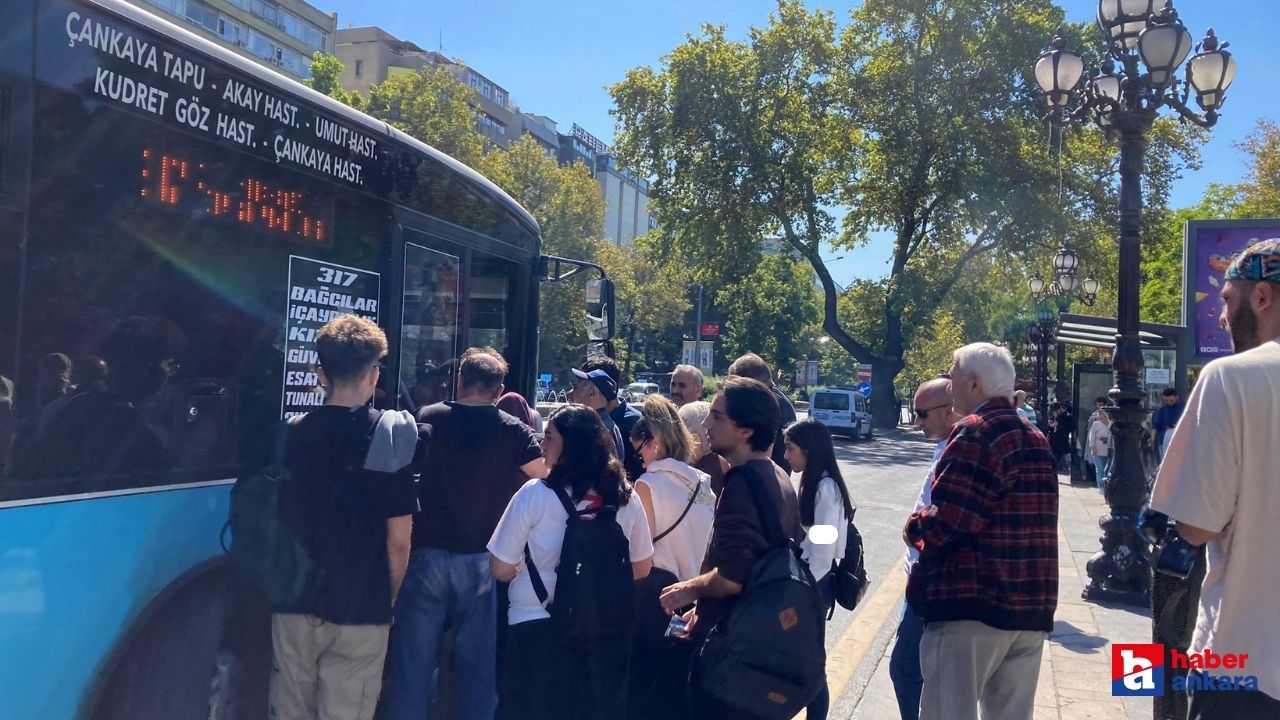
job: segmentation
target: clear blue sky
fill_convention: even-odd
[[[325,11],[338,13],[339,27],[377,25],[397,36],[434,50],[442,41],[444,54],[461,59],[505,87],[522,110],[552,116],[564,132],[575,122],[608,143],[612,138],[611,100],[605,88],[621,79],[628,68],[654,64],[704,22],[727,25],[732,36],[743,37],[750,26],[764,24],[775,3],[770,0],[656,0],[600,3],[581,0],[480,0],[476,2],[421,2],[413,0],[309,0]],[[1239,0],[1227,3],[1181,0],[1177,3],[1183,20],[1198,42],[1210,24],[1220,39],[1230,42],[1239,70],[1211,142],[1203,148],[1204,170],[1188,174],[1174,186],[1174,206],[1195,204],[1208,182],[1236,182],[1247,168],[1242,154],[1232,146],[1248,134],[1260,117],[1280,121],[1280,65],[1265,66],[1280,39],[1275,33],[1280,24],[1279,0]],[[837,281],[883,275],[890,249],[882,238],[830,265]],[[1097,0],[1060,0],[1071,20],[1082,21],[1095,18]],[[839,22],[846,22],[850,9],[861,3],[848,0],[810,0],[809,6],[833,9]]]

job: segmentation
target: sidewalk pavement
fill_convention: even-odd
[[[1034,720],[1152,720],[1152,698],[1120,698],[1111,696],[1110,644],[1116,642],[1151,643],[1150,609],[1084,601],[1080,596],[1088,580],[1085,564],[1100,546],[1098,521],[1108,510],[1100,492],[1094,486],[1072,486],[1068,477],[1060,474],[1059,548],[1060,570],[1059,602],[1055,617],[1055,627],[1044,650],[1036,696]],[[899,717],[888,669],[896,618],[882,631],[889,639],[851,715],[839,720],[893,720]]]

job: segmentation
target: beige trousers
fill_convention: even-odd
[[[1013,631],[997,629],[977,621],[930,622],[926,627],[920,643],[920,662],[924,683],[921,699],[920,720],[978,720],[981,705],[981,720],[1032,720],[1042,652],[1047,633],[1038,631]]]
[[[276,613],[272,617],[273,652],[270,688],[270,717],[274,720],[372,720],[382,686],[382,672],[387,649],[389,625],[337,625],[309,615]]]

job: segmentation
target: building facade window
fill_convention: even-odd
[[[185,16],[188,21],[216,33],[218,29],[218,15],[216,11],[200,3],[187,1],[185,11]]]
[[[478,125],[482,128],[489,128],[498,134],[504,136],[506,135],[506,125],[493,117],[482,113],[478,119]]]
[[[363,76],[363,65],[364,61],[360,59],[356,59],[354,67],[354,76],[358,78]]]

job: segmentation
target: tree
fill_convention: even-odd
[[[507,150],[496,149],[478,160],[478,169],[530,212],[542,227],[543,253],[593,261],[598,256],[604,221],[604,203],[600,189],[583,163],[563,167],[546,154],[532,136],[524,135]],[[570,281],[542,285],[540,305],[540,371],[553,372],[581,363],[587,349],[584,308],[585,273]]]
[[[1249,216],[1262,218],[1269,217],[1280,217],[1280,127],[1274,121],[1263,119],[1258,121],[1257,128],[1238,146],[1250,156],[1252,164],[1246,179],[1240,186],[1241,199]]]
[[[617,286],[615,290],[619,357],[624,377],[631,377],[634,370],[642,369],[640,364],[650,357],[642,349],[658,351],[674,331],[678,333],[691,306],[687,292],[690,282],[690,269],[671,262],[664,262],[651,244],[650,236],[640,236],[632,244],[620,247],[601,239],[596,254],[596,261],[604,267]]]
[[[728,357],[736,357],[749,352],[756,352],[768,361],[775,372],[790,372],[814,347],[814,330],[819,320],[817,296],[812,269],[807,263],[780,254],[765,256],[752,272],[716,293],[715,302],[724,318],[721,334],[724,351]]]
[[[964,344],[960,326],[951,313],[945,310],[940,310],[932,316],[929,326],[930,332],[921,334],[906,353],[904,369],[899,377],[899,384],[902,388],[904,395],[911,396],[919,385],[946,372],[950,367],[952,351]]]
[[[357,109],[364,109],[364,99],[355,91],[348,92],[340,86],[339,79],[345,67],[337,57],[317,50],[313,55],[313,62],[311,68],[311,77],[304,79],[303,83],[321,93]]]
[[[866,0],[839,33],[830,13],[806,10],[799,0],[781,0],[767,27],[752,30],[747,42],[728,41],[723,27],[708,26],[663,58],[659,69],[636,68],[611,89],[619,125],[618,150],[623,164],[656,178],[650,189],[667,230],[667,248],[698,263],[739,273],[757,251],[754,238],[774,231],[812,265],[823,288],[823,330],[852,356],[874,365],[873,395],[891,398],[909,346],[979,257],[996,251],[1020,258],[1074,229],[1114,228],[1114,152],[1066,153],[1062,184],[1044,140],[1043,103],[1029,75],[1036,57],[1063,21],[1062,11],[1048,1],[956,0],[945,3]],[[851,332],[840,317],[838,291],[819,253],[825,242],[844,249],[863,243],[872,230],[887,230],[894,239],[889,275],[855,312],[874,310],[876,335]],[[1153,176],[1180,165],[1153,143],[1148,169]],[[893,402],[876,404],[876,425],[897,423]],[[1076,138],[1076,145],[1101,148],[1100,140]],[[1149,183],[1155,191],[1166,186],[1159,176]]]
[[[364,111],[387,122],[417,139],[474,168],[485,152],[485,138],[476,131],[477,112],[474,107],[475,91],[453,76],[445,66],[428,66],[417,72],[397,74],[370,88],[370,96]]]

